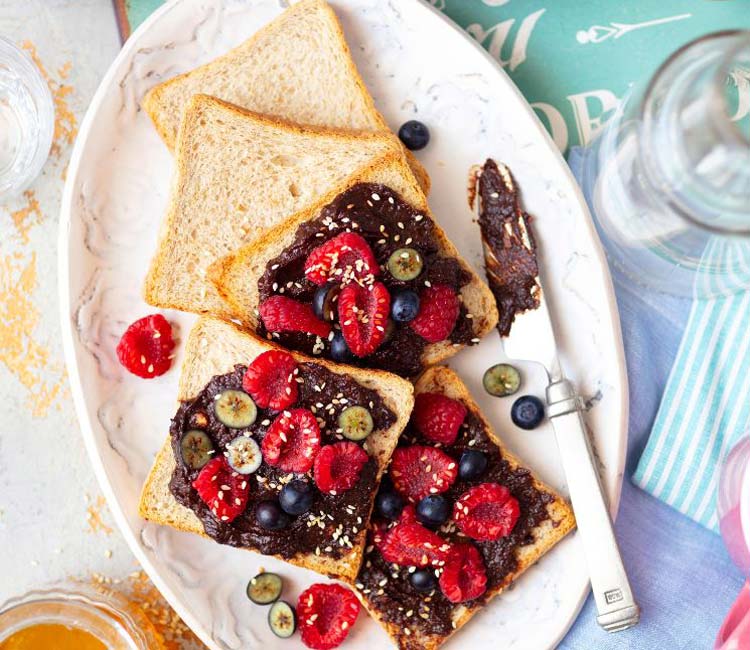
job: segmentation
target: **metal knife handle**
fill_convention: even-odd
[[[582,415],[583,403],[570,381],[563,379],[549,385],[547,389],[548,414],[554,428],[565,473],[579,533],[583,543],[598,614],[597,621],[605,630],[612,632],[626,629],[637,624],[640,616],[640,609],[634,599],[616,540]]]

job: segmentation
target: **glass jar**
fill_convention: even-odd
[[[12,197],[27,187],[39,174],[49,154],[54,130],[54,105],[48,85],[29,55],[10,41],[0,37],[0,200]]]
[[[682,296],[712,297],[750,289],[750,31],[727,31],[708,35],[684,46],[665,61],[648,84],[633,87],[600,135],[582,153],[581,183],[615,274],[652,289]]]
[[[40,626],[55,626],[72,630],[79,636],[72,646],[63,646],[62,640],[57,641],[55,647],[74,647],[78,650],[88,649],[84,642],[90,640],[92,650],[104,647],[108,650],[161,650],[164,646],[151,623],[137,606],[111,590],[104,588],[95,589],[86,585],[71,584],[44,590],[32,591],[22,596],[10,600],[0,606],[0,648],[10,639],[17,640],[24,634],[40,633]],[[26,647],[17,642],[17,647]]]

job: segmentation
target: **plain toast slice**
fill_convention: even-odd
[[[331,7],[323,0],[303,0],[293,5],[239,46],[208,63],[157,85],[148,92],[142,103],[169,149],[174,149],[183,112],[194,94],[210,95],[247,109],[300,124],[391,135],[388,127],[375,105],[354,64],[339,21]],[[426,192],[429,188],[429,177],[419,162],[407,151],[411,166]]]
[[[411,207],[433,219],[425,197],[409,168],[401,156],[391,156],[354,175],[344,183],[332,188],[314,205],[298,213],[262,234],[258,238],[215,263],[209,269],[208,276],[231,308],[231,316],[255,331],[258,325],[257,309],[259,300],[258,281],[265,271],[268,263],[293,243],[297,229],[300,225],[317,217],[323,208],[337,196],[357,183],[375,183],[384,185],[395,191]],[[470,282],[462,287],[460,297],[468,313],[472,315],[474,336],[478,339],[492,330],[497,322],[498,314],[494,299],[488,287],[463,259],[436,221],[434,232],[442,256],[455,258],[470,275]],[[423,367],[437,363],[455,354],[462,346],[447,340],[426,345],[422,358]]]
[[[532,484],[535,489],[552,497],[546,506],[548,518],[531,530],[534,542],[514,548],[516,568],[505,576],[500,582],[487,590],[480,598],[452,606],[450,632],[444,635],[426,632],[431,625],[415,615],[405,627],[390,620],[399,602],[393,605],[393,611],[385,611],[372,603],[372,591],[364,592],[370,586],[365,576],[372,561],[368,554],[357,582],[357,593],[370,614],[383,626],[400,650],[435,650],[493,598],[514,583],[517,579],[575,527],[575,520],[572,510],[565,500],[531,474]],[[481,423],[487,436],[499,449],[501,457],[506,461],[512,471],[516,471],[527,466],[506,449],[500,439],[480,411],[465,385],[454,371],[444,366],[428,368],[415,383],[415,396],[424,393],[439,393],[460,401]],[[435,606],[435,600],[443,595],[424,594],[428,610]],[[368,553],[379,553],[368,546]],[[421,616],[424,605],[419,605]],[[408,435],[409,428],[403,434]],[[522,584],[516,587],[522,589]],[[384,585],[386,590],[391,588]]]
[[[243,331],[231,323],[207,317],[199,320],[191,331],[187,341],[178,390],[178,401],[190,400],[200,393],[212,377],[229,372],[238,364],[246,364],[263,352],[276,347]],[[382,474],[396,445],[401,431],[408,421],[413,405],[413,389],[410,383],[389,373],[344,367],[321,360],[313,360],[333,372],[346,375],[366,387],[377,391],[387,407],[396,414],[396,419],[389,429],[371,432],[367,440],[368,451],[378,464],[377,479]],[[143,489],[139,507],[140,515],[145,519],[183,531],[205,535],[203,524],[192,510],[179,504],[168,487],[176,464],[169,437],[158,454]],[[360,565],[365,542],[366,526],[362,525],[358,535],[349,537],[352,545],[341,558],[335,559],[324,554],[299,553],[286,561],[351,583]],[[293,354],[298,361],[313,361],[301,355]],[[373,491],[370,507],[375,496]]]
[[[354,135],[318,129],[306,129],[249,112],[211,97],[197,95],[189,101],[178,141],[175,176],[156,251],[144,282],[143,292],[146,302],[154,306],[222,316],[229,315],[226,306],[205,276],[208,265],[258,236],[262,232],[317,201],[320,196],[352,175],[388,156],[401,155],[401,150],[391,138],[373,133]]]

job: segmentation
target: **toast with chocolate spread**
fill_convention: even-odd
[[[243,43],[222,56],[193,70],[162,82],[147,92],[142,104],[169,149],[175,149],[182,113],[193,95],[202,94],[214,96],[243,108],[299,124],[325,127],[353,132],[374,132],[390,136],[390,130],[375,105],[353,61],[338,19],[329,5],[322,0],[302,0],[289,8]],[[405,149],[411,167],[425,191],[429,190],[429,177],[423,167],[409,151]]]
[[[216,541],[273,556],[329,576],[352,582],[360,566],[373,502],[383,472],[413,406],[413,385],[388,373],[350,368],[286,352],[219,319],[201,318],[188,336],[178,391],[179,406],[171,424],[169,438],[159,452],[142,491],[139,512],[145,520],[210,537]]]
[[[415,384],[415,405],[410,422],[402,434],[380,491],[395,491],[405,503],[403,511],[374,511],[364,561],[355,585],[361,601],[401,650],[436,649],[494,597],[506,589],[576,526],[571,508],[554,490],[540,481],[505,447],[479,409],[458,375],[447,367],[436,366],[423,373]],[[448,504],[442,513],[434,502],[429,509],[422,510],[424,496]],[[437,517],[437,521],[425,521],[425,517]]]
[[[229,310],[205,275],[208,265],[302,209],[313,204],[332,186],[343,182],[357,172],[391,156],[401,155],[401,149],[390,137],[372,133],[354,135],[320,129],[308,129],[252,113],[208,96],[196,95],[188,103],[177,143],[176,168],[167,209],[163,219],[156,251],[144,282],[143,291],[145,301],[154,306],[227,317]]]
[[[211,266],[208,275],[230,308],[230,316],[254,331],[291,349],[364,367],[384,369],[405,377],[413,377],[426,367],[450,357],[465,345],[477,343],[497,322],[497,308],[488,287],[461,256],[431,214],[424,195],[402,156],[394,155],[376,163],[328,189],[316,204],[304,209]],[[287,318],[286,313],[309,312],[316,311],[309,319]]]

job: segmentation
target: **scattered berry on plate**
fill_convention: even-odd
[[[314,312],[312,306],[281,295],[274,295],[262,302],[259,307],[259,313],[267,332],[298,332],[311,334],[326,338],[331,330],[331,325],[317,317]]]
[[[390,255],[387,264],[388,270],[394,279],[401,281],[408,281],[416,279],[421,273],[424,267],[422,255],[415,248],[399,248]]]
[[[454,444],[461,425],[466,417],[467,409],[463,403],[440,393],[421,393],[416,396],[414,410],[412,416],[415,427],[428,440],[446,445]]]
[[[247,477],[243,476],[232,470],[225,458],[221,456],[209,461],[202,469],[192,484],[202,500],[209,508],[215,517],[222,522],[230,523],[240,515],[246,508],[249,496],[249,488]]]
[[[527,395],[516,399],[511,408],[511,418],[515,425],[523,429],[531,430],[537,427],[543,420],[545,411],[543,402],[535,396]]]
[[[303,408],[297,408],[289,411],[284,411],[273,421],[261,443],[263,458],[268,464],[288,472],[306,472],[312,468],[316,455],[320,449],[320,429],[316,418],[310,410]]]
[[[452,546],[438,535],[416,522],[410,521],[404,521],[391,528],[377,533],[373,537],[373,541],[386,562],[398,564],[400,566],[414,566],[418,567],[433,566],[442,566]]]
[[[327,584],[315,583],[300,594],[297,606],[297,612],[302,640],[307,647],[316,650],[329,650],[338,646],[345,640],[356,620],[360,610],[360,603],[354,593],[341,585],[333,583]]]
[[[420,304],[418,294],[414,291],[409,289],[406,289],[395,292],[392,298],[391,309],[391,314],[393,321],[403,323],[412,321],[418,314]]]
[[[427,146],[430,138],[429,130],[425,124],[417,120],[409,120],[402,125],[398,132],[398,137],[409,150],[420,150]]]
[[[458,528],[467,536],[480,541],[495,541],[510,534],[518,519],[520,514],[519,504],[516,498],[512,496],[508,488],[496,483],[484,483],[471,488],[461,495],[454,505],[453,518]]]
[[[342,289],[338,299],[339,320],[343,336],[351,352],[358,357],[364,357],[375,351],[384,341],[388,317],[390,310],[390,296],[386,287],[380,282],[376,282],[365,287],[355,283],[349,284]]]
[[[283,581],[279,575],[271,572],[263,572],[253,577],[249,582],[246,588],[246,593],[248,597],[253,603],[261,605],[266,605],[274,602],[279,599],[283,588]]]
[[[485,453],[472,449],[468,449],[463,452],[459,462],[459,470],[458,475],[461,480],[471,481],[480,478],[486,471],[488,464],[488,459]]]
[[[481,555],[475,546],[470,543],[455,544],[447,559],[439,580],[441,590],[448,600],[454,603],[460,603],[480,597],[486,590],[487,579],[485,566]]]
[[[418,314],[409,324],[416,333],[429,342],[433,343],[445,340],[453,330],[459,313],[459,298],[453,288],[447,285],[436,285],[423,289],[420,296],[420,306]]]
[[[369,410],[361,406],[355,405],[346,408],[342,411],[337,420],[338,428],[340,429],[343,436],[350,440],[359,441],[367,438],[373,430],[374,424],[372,416]]]
[[[294,479],[283,486],[279,495],[279,502],[282,509],[289,514],[296,516],[301,515],[309,511],[313,505],[314,497],[314,489],[309,481],[301,479]]]
[[[314,295],[312,303],[314,312],[317,317],[325,321],[332,322],[336,320],[337,314],[337,308],[336,303],[340,290],[340,285],[334,284],[326,284],[317,288]]]
[[[122,336],[116,348],[118,359],[127,370],[136,375],[143,378],[152,378],[162,375],[168,371],[172,362],[172,355],[175,345],[172,335],[172,329],[168,321],[160,314],[146,316],[136,321],[130,325]]]
[[[264,529],[273,531],[287,528],[291,522],[290,516],[282,510],[278,502],[271,500],[267,500],[259,503],[256,508],[255,517],[258,524]]]
[[[492,366],[486,370],[483,376],[483,385],[486,391],[491,395],[501,397],[512,395],[518,391],[521,381],[520,373],[515,367],[509,364],[501,363]]]
[[[382,487],[376,498],[375,504],[377,512],[383,517],[390,520],[395,520],[399,518],[404,508],[404,500],[399,493],[394,490],[383,490]]]
[[[262,463],[262,456],[261,451],[256,441],[252,438],[245,436],[238,436],[228,443],[226,447],[225,456],[229,464],[233,470],[240,474],[245,475],[251,474],[258,470]]]
[[[293,607],[285,601],[277,601],[270,607],[268,615],[268,624],[274,634],[281,638],[288,638],[292,636],[296,630],[297,622],[295,611]]]
[[[438,580],[435,575],[433,570],[429,569],[420,569],[409,574],[409,579],[410,583],[415,590],[420,593],[425,593],[434,590],[438,585]]]
[[[257,409],[256,405],[250,396],[246,393],[242,391],[229,389],[216,394],[213,404],[216,417],[221,423],[230,428],[245,428],[250,426],[255,422],[257,415]]]
[[[336,330],[330,344],[330,353],[333,360],[340,363],[346,363],[352,360],[353,356],[341,332]]]
[[[427,496],[420,500],[416,507],[416,517],[418,522],[424,525],[432,528],[436,528],[443,524],[449,517],[451,513],[451,505],[448,499],[442,495],[433,494]]]
[[[342,441],[322,447],[315,458],[314,467],[314,481],[320,491],[335,494],[349,490],[357,483],[362,470],[370,457],[360,446],[353,442]]]
[[[298,385],[295,379],[297,371],[297,363],[293,356],[287,352],[278,350],[268,350],[257,356],[249,365],[243,377],[242,384],[244,390],[251,395],[258,407],[279,410],[287,408],[294,404],[298,398]]]
[[[405,497],[415,503],[430,494],[439,494],[449,489],[456,479],[457,473],[457,464],[454,459],[441,450],[430,446],[413,445],[404,447],[399,447],[393,452],[390,472],[395,488]]]
[[[212,458],[215,452],[213,444],[209,436],[203,431],[196,429],[192,429],[185,432],[180,441],[180,448],[182,461],[189,469],[198,470],[207,464]]]
[[[304,272],[307,279],[318,285],[324,285],[331,279],[342,285],[355,280],[362,280],[370,276],[377,275],[380,271],[375,255],[367,242],[361,235],[351,232],[344,232],[329,240],[311,251],[304,265]]]

